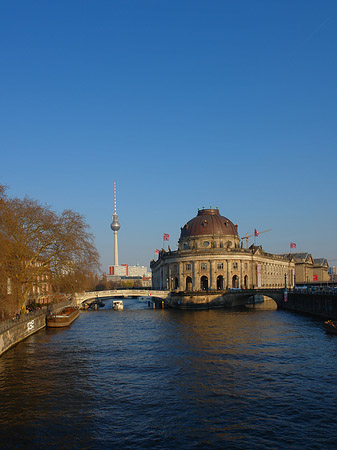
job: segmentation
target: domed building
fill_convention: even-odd
[[[213,292],[226,291],[230,289],[279,288],[284,287],[286,278],[288,287],[292,287],[294,282],[294,264],[289,256],[269,254],[263,251],[261,246],[252,245],[248,248],[243,248],[243,240],[238,233],[238,225],[234,225],[229,219],[221,215],[218,209],[199,209],[197,216],[188,221],[182,228],[178,244],[178,250],[172,251],[160,250],[158,260],[151,262],[152,276],[152,285],[154,289],[168,289],[176,292],[189,293],[201,291]]]

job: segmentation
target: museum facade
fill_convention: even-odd
[[[162,249],[159,253],[158,259],[151,262],[152,278],[152,288],[157,289],[168,289],[176,292],[223,291],[230,289],[283,288],[286,284],[290,288],[294,287],[295,270],[295,264],[290,255],[277,255],[265,252],[261,246],[252,245],[248,248],[243,248],[242,239],[238,233],[238,226],[233,224],[230,220],[220,214],[218,209],[199,209],[197,216],[188,221],[182,228],[178,244],[178,250],[174,251]]]

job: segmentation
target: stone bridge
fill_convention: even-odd
[[[158,302],[161,306],[163,299],[166,307],[181,308],[203,308],[239,306],[247,304],[249,298],[255,295],[263,295],[271,298],[279,305],[284,301],[284,289],[249,289],[245,290],[239,289],[230,289],[226,291],[204,291],[182,292],[146,289],[116,289],[114,290],[98,291],[76,294],[75,299],[77,305],[82,305],[83,302],[90,303],[98,299],[118,297],[151,297],[155,303]]]
[[[168,291],[157,290],[147,289],[116,289],[114,290],[97,291],[89,292],[85,292],[80,294],[76,294],[75,297],[76,304],[80,306],[84,302],[90,303],[98,299],[106,298],[121,297],[127,298],[128,297],[151,297],[154,299],[158,299],[165,300],[168,296],[170,292]]]
[[[254,296],[260,295],[268,297],[274,300],[279,308],[332,319],[337,320],[337,294],[331,295],[320,293],[299,293],[294,290],[290,290],[286,295],[284,288],[278,289],[257,288],[255,289],[229,289],[225,291],[201,291],[181,292],[164,290],[140,289],[122,289],[103,291],[88,292],[80,294],[76,294],[73,300],[80,307],[84,301],[90,303],[98,299],[118,297],[150,297],[157,308],[165,307],[181,309],[209,309],[242,306],[252,302],[247,301]]]

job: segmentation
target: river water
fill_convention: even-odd
[[[114,311],[109,300],[103,310],[85,312],[67,329],[45,329],[35,334],[4,354],[0,359],[0,449],[6,449],[227,449],[337,449],[337,336],[326,335],[320,320],[287,312],[266,309],[199,311],[154,310],[132,299],[124,301],[124,311]]]

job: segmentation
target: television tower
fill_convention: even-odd
[[[118,267],[118,246],[117,233],[120,228],[120,225],[118,221],[118,216],[116,210],[116,183],[114,180],[114,212],[113,217],[112,215],[113,220],[110,226],[114,233],[114,265]]]

